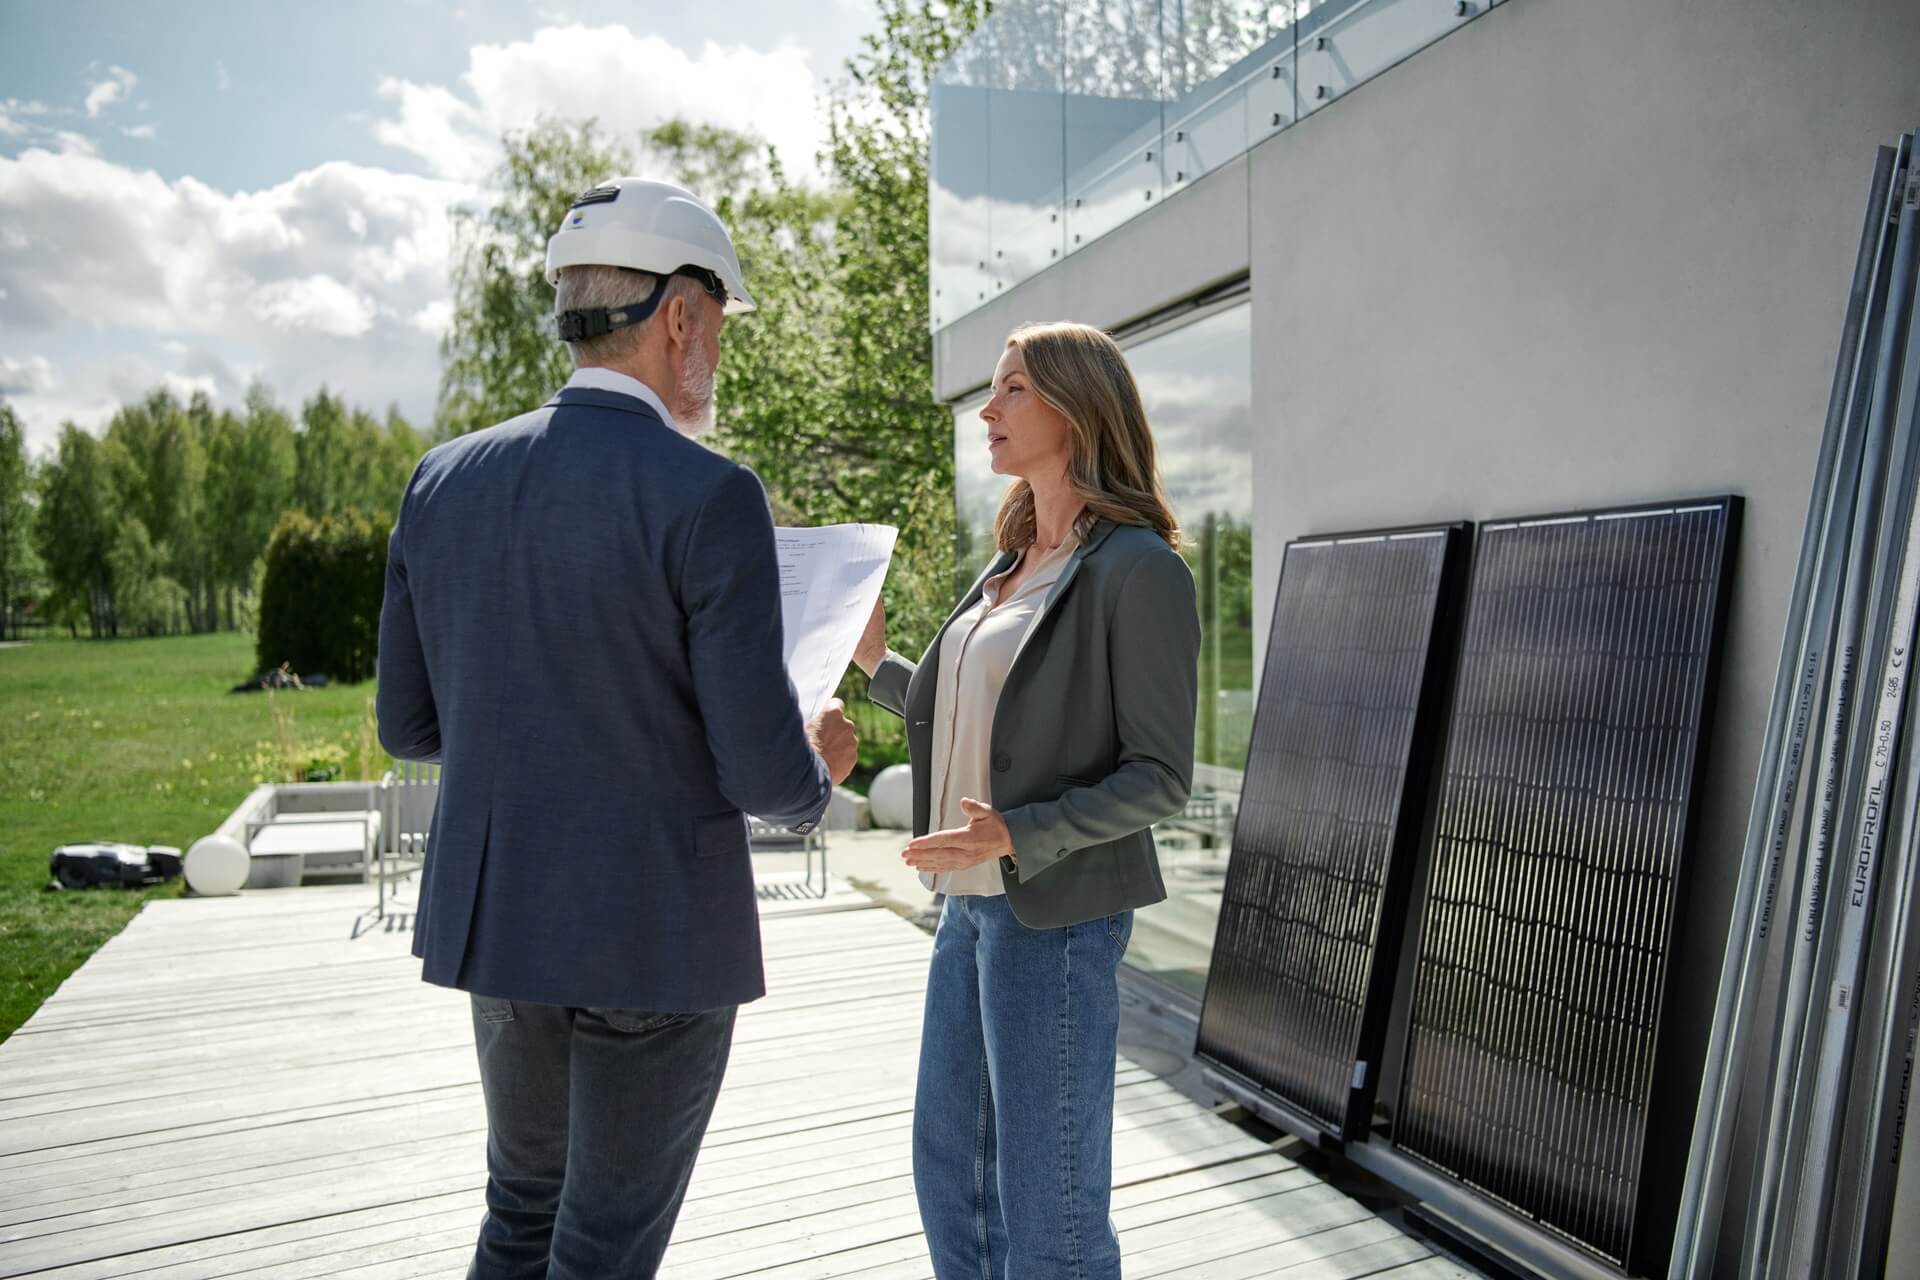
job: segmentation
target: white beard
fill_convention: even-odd
[[[691,362],[683,367],[678,390],[681,404],[690,407],[686,412],[675,412],[674,419],[676,428],[689,438],[696,438],[711,430],[716,424],[714,392],[716,362],[707,364],[704,371]]]

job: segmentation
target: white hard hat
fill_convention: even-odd
[[[746,289],[730,234],[717,216],[692,193],[674,183],[627,175],[609,180],[576,198],[548,243],[545,272],[549,283],[557,286],[562,268],[589,265],[615,266],[665,275],[690,266],[710,274],[725,291],[725,312],[731,314],[753,310],[756,304]]]

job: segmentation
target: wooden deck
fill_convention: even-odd
[[[372,889],[359,886],[151,904],[0,1049],[0,1277],[462,1277],[482,1207],[484,1122],[465,997],[420,983],[406,924],[372,919]],[[663,1275],[679,1280],[931,1277],[912,1196],[907,1142],[928,936],[840,884],[826,903],[774,898],[762,906],[770,996],[744,1009],[725,1086]],[[1468,1275],[1273,1151],[1125,1061],[1118,1076],[1114,1208],[1131,1280]]]

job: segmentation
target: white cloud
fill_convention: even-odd
[[[423,85],[388,77],[377,86],[380,96],[398,102],[398,117],[376,121],[374,131],[378,141],[415,154],[426,162],[430,172],[443,177],[462,177],[475,183],[482,181],[498,161],[497,135],[486,127],[479,111],[444,87]]]
[[[281,329],[317,333],[340,337],[359,337],[371,330],[376,312],[370,301],[337,279],[322,273],[303,278],[275,281],[260,287],[253,303],[256,314]]]
[[[211,399],[218,396],[218,388],[214,379],[206,375],[189,375],[168,371],[161,375],[161,384],[181,401],[189,400],[197,393],[204,393]]]
[[[0,355],[0,396],[17,397],[23,395],[46,394],[57,387],[57,379],[51,362],[43,355],[32,355],[22,358]]]
[[[403,321],[446,290],[449,205],[471,193],[451,183],[338,162],[326,163],[260,192],[223,193],[189,176],[170,182],[156,174],[81,154],[56,155],[35,147],[12,159],[0,157],[0,223],[20,233],[0,242],[0,288],[7,290],[0,326],[98,322],[97,300],[113,298],[115,325],[168,336],[224,332],[266,317],[285,328],[332,333],[364,333],[380,315]]]
[[[53,107],[41,101],[8,98],[0,101],[0,139],[15,139],[20,147],[38,146],[51,147],[64,152],[90,153],[95,149],[92,140],[85,135],[63,127],[63,122],[72,120],[79,116],[79,109],[71,107]]]
[[[482,182],[498,158],[498,137],[547,116],[572,119],[595,118],[605,130],[631,144],[636,133],[676,117],[755,133],[778,147],[788,171],[803,177],[818,172],[814,156],[824,143],[825,129],[817,99],[819,88],[807,50],[792,45],[765,51],[707,41],[696,55],[654,35],[642,35],[622,26],[550,26],[511,44],[474,46],[457,89],[390,78],[379,86],[381,95],[397,103],[397,113],[376,123],[377,139],[418,156],[436,176]]]
[[[53,140],[63,155],[91,157],[98,155],[97,145],[88,137],[72,130],[58,130],[53,135]]]
[[[8,98],[0,101],[0,137],[15,137],[27,134],[33,126],[26,117],[44,115],[49,110],[44,103]]]
[[[225,92],[231,88],[232,82],[230,72],[224,61],[216,61],[216,87],[218,91]]]
[[[247,378],[212,349],[168,340],[158,344],[159,356],[126,352],[111,357],[99,365],[88,365],[90,381],[112,393],[114,404],[138,401],[159,385],[184,400],[201,391],[217,402],[239,404],[245,393]],[[92,421],[84,421],[83,425],[98,425]]]
[[[144,124],[136,127],[123,129],[123,133],[128,137],[143,140],[153,140],[157,135],[156,126],[149,124]]]
[[[66,418],[97,427],[118,399],[133,398],[158,385],[209,392],[219,403],[236,404],[256,375],[291,405],[325,384],[376,410],[395,400],[416,420],[430,415],[438,382],[437,333],[422,321],[448,314],[449,206],[474,196],[470,188],[436,179],[343,163],[326,163],[259,191],[223,192],[189,176],[175,180],[89,155],[31,147],[17,157],[0,157],[0,350],[16,350],[28,334],[49,358],[58,385],[10,398],[43,443]]]
[[[443,336],[451,325],[454,307],[451,298],[441,298],[429,303],[413,315],[410,321],[415,328],[438,339]]]
[[[84,105],[88,118],[97,118],[103,110],[114,103],[125,99],[137,83],[137,75],[118,65],[108,68],[108,78],[91,84],[85,98]]]

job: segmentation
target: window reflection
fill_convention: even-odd
[[[994,521],[1008,482],[992,472],[985,425],[978,416],[988,399],[984,395],[961,404],[954,412],[954,463],[957,507],[955,589],[955,603],[995,554]]]
[[[930,98],[932,147],[929,199],[931,325],[940,329],[1132,218],[1489,8],[1435,0],[1003,0],[936,73]]]
[[[1164,192],[1160,146],[1164,81],[1161,4],[1156,0],[1111,0],[1106,4],[1072,4],[1065,18],[1065,178],[1069,253],[1151,206]]]
[[[1126,346],[1154,433],[1161,476],[1185,539],[1183,554],[1194,574],[1202,625],[1194,793],[1186,812],[1155,830],[1170,900],[1138,913],[1128,959],[1134,967],[1198,998],[1204,986],[1249,743],[1254,700],[1250,354],[1249,308],[1242,303],[1174,329],[1146,336]],[[993,519],[1008,482],[991,471],[979,396],[954,410],[956,498],[956,599],[994,553]]]
[[[1254,681],[1253,664],[1250,308],[1242,304],[1127,348],[1155,434],[1163,482],[1184,534],[1183,554],[1193,572],[1202,624],[1193,796],[1185,813],[1155,830],[1169,899],[1138,913],[1128,959],[1134,967],[1198,998],[1202,993],[1216,926],[1251,731]]]

